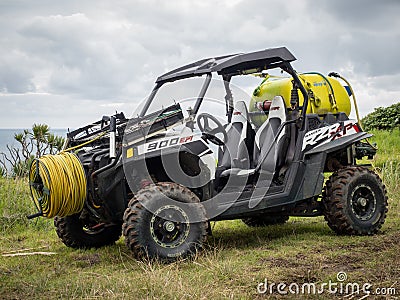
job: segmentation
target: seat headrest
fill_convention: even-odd
[[[243,123],[243,122],[247,122],[248,118],[248,112],[246,104],[244,101],[238,101],[234,104],[234,108],[232,118],[232,123],[238,122]]]
[[[286,107],[284,101],[284,99],[280,96],[275,96],[272,101],[269,112],[268,118],[278,118],[283,121],[287,120],[286,119]]]

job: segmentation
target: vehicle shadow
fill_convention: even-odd
[[[335,236],[335,233],[330,229],[322,218],[307,219],[305,218],[292,218],[284,224],[273,225],[262,227],[250,227],[246,225],[240,220],[226,221],[215,224],[211,223],[211,227],[214,226],[212,235],[208,240],[208,245],[218,245],[224,248],[236,248],[240,249],[247,248],[267,247],[271,242],[275,244],[282,244],[291,242],[294,240],[302,241],[315,239],[316,237]]]

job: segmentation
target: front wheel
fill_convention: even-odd
[[[58,237],[61,239],[66,246],[74,248],[96,248],[113,244],[121,237],[121,224],[107,224],[103,223],[93,224],[86,224],[79,218],[80,214],[75,214],[67,217],[55,217],[54,223]]]
[[[353,167],[355,166],[341,169],[332,174],[326,184],[323,196],[324,212],[325,218],[330,228],[339,234],[358,235],[371,235],[376,233],[384,223],[388,209],[388,199],[385,186],[377,174],[370,170],[363,167]]]
[[[130,202],[124,214],[123,232],[128,248],[137,256],[146,256],[150,258],[158,258],[165,261],[173,261],[179,258],[184,258],[192,255],[200,250],[207,236],[208,223],[206,219],[206,214],[204,208],[195,194],[188,189],[175,183],[160,183],[156,185],[151,185],[139,191]]]

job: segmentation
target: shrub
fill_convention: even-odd
[[[380,130],[392,130],[395,128],[400,128],[400,102],[385,108],[381,107],[375,108],[374,112],[370,113],[361,120],[363,126],[365,130],[377,129]]]
[[[64,142],[64,138],[52,134],[48,125],[44,124],[34,124],[31,130],[23,130],[23,132],[14,134],[14,139],[19,143],[19,147],[12,147],[6,145],[9,153],[0,153],[0,177],[4,177],[8,174],[14,177],[23,177],[27,175],[32,161],[35,157],[39,157],[46,154],[54,154],[61,150]],[[7,171],[7,167],[6,160],[11,168]]]

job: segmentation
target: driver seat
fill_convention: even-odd
[[[228,169],[235,168],[240,168],[249,169],[253,162],[253,152],[255,133],[249,121],[247,107],[244,101],[239,101],[235,103],[231,123],[228,124],[226,129],[227,135],[227,141],[226,141],[222,152],[222,156],[218,161],[218,168],[221,172]]]
[[[284,128],[277,137],[279,127],[287,120],[285,103],[281,96],[275,96],[272,101],[269,113],[268,118],[258,130],[253,143],[255,142],[254,153],[253,157],[254,161],[254,168],[232,166],[230,169],[225,170],[219,175],[223,177],[231,175],[239,176],[249,176],[254,174],[259,170],[264,174],[268,174],[274,176],[276,172],[284,164],[286,155],[289,137],[287,129]]]

